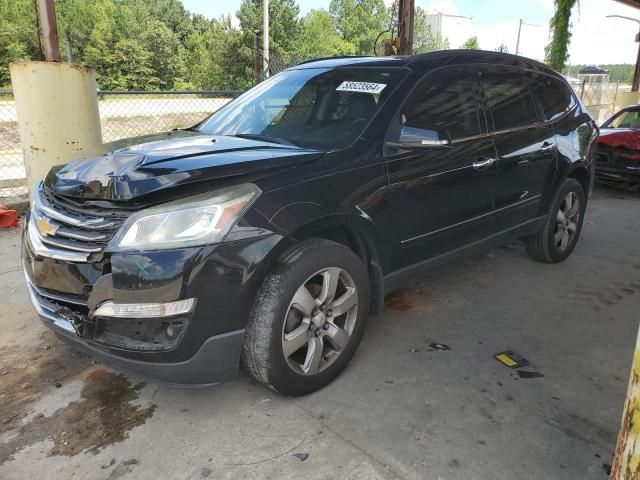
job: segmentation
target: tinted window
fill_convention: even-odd
[[[405,75],[405,70],[395,69],[339,68],[335,69],[319,68],[282,71],[251,89],[213,114],[197,128],[204,133],[218,135],[257,135],[305,147],[324,149],[340,148],[350,145],[361,133]]]
[[[576,105],[576,101],[568,86],[561,80],[541,74],[532,74],[530,83],[533,93],[542,107],[543,113],[546,121],[551,121],[561,116],[566,112],[570,110]]]
[[[403,126],[409,129],[419,129],[425,131],[425,137],[431,132],[447,135],[453,140],[475,135],[480,133],[477,108],[472,83],[466,73],[460,69],[452,69],[442,73],[428,76],[419,85],[405,105],[402,120]]]
[[[510,70],[502,72],[496,72],[488,71],[480,76],[484,87],[488,105],[493,115],[494,126],[497,131],[531,125],[537,122],[536,110],[527,84],[518,70]]]

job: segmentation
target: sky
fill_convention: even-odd
[[[481,49],[493,50],[504,43],[512,54],[515,50],[519,20],[526,22],[521,29],[520,54],[539,60],[544,59],[544,47],[549,41],[549,21],[553,13],[554,0],[416,0],[416,4],[429,11],[472,17],[473,29],[469,36],[477,35]],[[598,64],[635,63],[638,46],[634,41],[639,25],[631,21],[605,17],[609,15],[621,15],[640,19],[640,11],[611,0],[580,0],[572,15],[572,33],[569,64]],[[193,13],[200,13],[211,18],[236,12],[242,0],[181,0],[185,7]],[[298,0],[302,15],[315,8],[328,8],[330,0]],[[384,0],[389,4],[392,0]]]

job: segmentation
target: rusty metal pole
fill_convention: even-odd
[[[57,25],[54,0],[34,0],[36,9],[41,54],[43,61],[54,62],[60,62],[61,58],[59,48]]]
[[[617,441],[614,460],[610,477],[610,480],[627,480],[640,478],[640,332],[639,332],[636,344],[622,421]]]
[[[398,32],[399,46],[398,53],[401,55],[413,55],[413,30],[414,22],[415,0],[399,0],[398,7]]]

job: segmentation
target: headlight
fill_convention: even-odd
[[[140,211],[130,216],[112,240],[109,246],[111,250],[151,250],[197,246],[221,242],[231,229],[262,191],[254,184],[244,184],[163,204]]]

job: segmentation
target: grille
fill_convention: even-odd
[[[40,186],[32,212],[29,226],[31,236],[36,233],[40,242],[47,248],[70,254],[72,260],[75,253],[79,259],[87,261],[100,259],[106,246],[127,218],[126,212],[104,208],[86,207],[52,193],[44,187]]]

